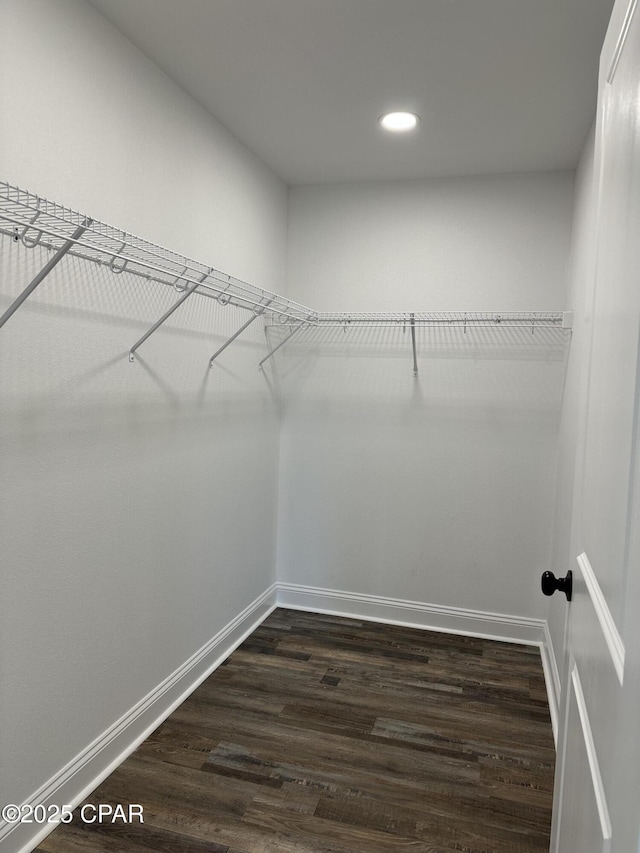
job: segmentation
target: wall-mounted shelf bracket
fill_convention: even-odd
[[[147,340],[175,311],[181,305],[186,301],[201,284],[205,282],[210,273],[208,272],[203,275],[199,281],[194,282],[155,324],[132,346],[129,352],[129,361],[132,362],[135,360],[135,353],[139,346]],[[175,287],[180,280],[179,277],[174,284]],[[117,270],[120,272],[123,270]]]
[[[209,368],[212,368],[214,361],[240,334],[260,316],[261,316],[272,301],[271,299],[260,309],[253,309],[253,313],[251,317],[230,337],[224,343],[211,357],[209,361]]]
[[[0,318],[0,329],[7,321],[42,282],[52,270],[69,251],[74,246],[76,242],[91,224],[92,219],[86,219],[85,222],[76,229],[70,239],[64,243],[31,282],[13,302]],[[28,248],[34,248],[39,241],[41,235],[41,231],[36,241],[28,244]],[[26,229],[21,236],[24,243]]]
[[[418,377],[418,368],[416,346],[415,321],[415,316],[412,312],[410,315],[411,338],[412,342],[413,362],[413,373],[414,377]]]
[[[269,359],[295,335],[299,330],[308,325],[307,321],[302,321],[274,348],[260,361],[258,368],[261,372],[263,364]]]

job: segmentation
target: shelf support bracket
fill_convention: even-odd
[[[301,321],[284,339],[261,360],[258,367],[260,372],[264,363],[269,359],[282,347],[289,341],[291,337],[297,333],[305,324],[305,321]]]
[[[155,324],[132,346],[129,352],[129,361],[132,362],[135,360],[135,353],[139,346],[147,340],[165,321],[168,317],[172,315],[177,308],[185,302],[188,298],[207,278],[211,272],[206,272],[199,281],[192,284],[182,295]]]
[[[209,361],[209,368],[213,368],[213,363],[218,356],[252,323],[259,317],[263,315],[265,310],[271,303],[274,299],[270,299],[257,311],[253,308],[253,315],[230,337],[222,345],[211,357]]]
[[[417,355],[416,346],[415,323],[415,314],[411,313],[410,316],[411,338],[412,342],[413,360],[413,373],[414,377],[418,377],[418,370]]]
[[[92,223],[92,219],[85,219],[84,223],[77,228],[72,235],[56,252],[31,282],[13,302],[0,318],[0,329],[7,321],[42,282],[52,270],[75,244],[86,230]]]

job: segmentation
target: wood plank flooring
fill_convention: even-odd
[[[37,848],[40,853],[390,853],[548,853],[555,751],[539,653],[536,648],[279,609],[87,799],[90,803],[136,803],[144,806],[144,824],[83,824],[76,809],[74,823],[59,827]]]

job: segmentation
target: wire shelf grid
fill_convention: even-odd
[[[56,253],[0,318],[0,327],[9,319],[66,253],[107,266],[115,274],[130,273],[175,289],[181,295],[157,322],[130,348],[131,361],[137,349],[193,292],[215,298],[222,305],[229,304],[252,311],[251,317],[211,357],[210,364],[258,317],[263,316],[267,328],[279,327],[287,334],[260,363],[260,367],[294,335],[309,328],[371,328],[400,327],[411,331],[415,375],[417,366],[415,329],[419,327],[462,328],[514,328],[571,330],[571,312],[488,312],[484,311],[414,312],[318,312],[282,296],[260,288],[153,243],[91,218],[77,211],[5,182],[0,182],[0,233],[9,235],[29,249],[42,246]]]
[[[399,326],[446,327],[470,327],[537,328],[568,328],[566,312],[542,312],[538,311],[512,312],[447,311],[443,312],[353,312],[349,313],[331,312],[319,312],[309,321],[308,326],[331,328],[374,328]],[[270,325],[275,326],[289,326],[293,324],[285,318],[269,317]]]
[[[39,245],[56,250],[69,242],[73,243],[68,254],[109,266],[114,274],[127,272],[173,288],[180,293],[191,286],[197,285],[194,292],[217,299],[223,305],[230,304],[262,314],[268,305],[269,311],[288,322],[313,321],[316,313],[303,305],[251,284],[146,240],[91,218],[77,211],[5,182],[0,182],[0,232],[20,241],[29,249]],[[84,227],[84,233],[75,237],[76,230]]]

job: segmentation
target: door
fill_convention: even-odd
[[[640,23],[639,0],[617,0],[601,58],[596,139],[597,220],[595,274],[586,314],[591,326],[591,343],[583,378],[572,532],[574,590],[568,616],[563,706],[560,725],[551,853],[640,853],[640,505],[639,434],[640,374]]]

